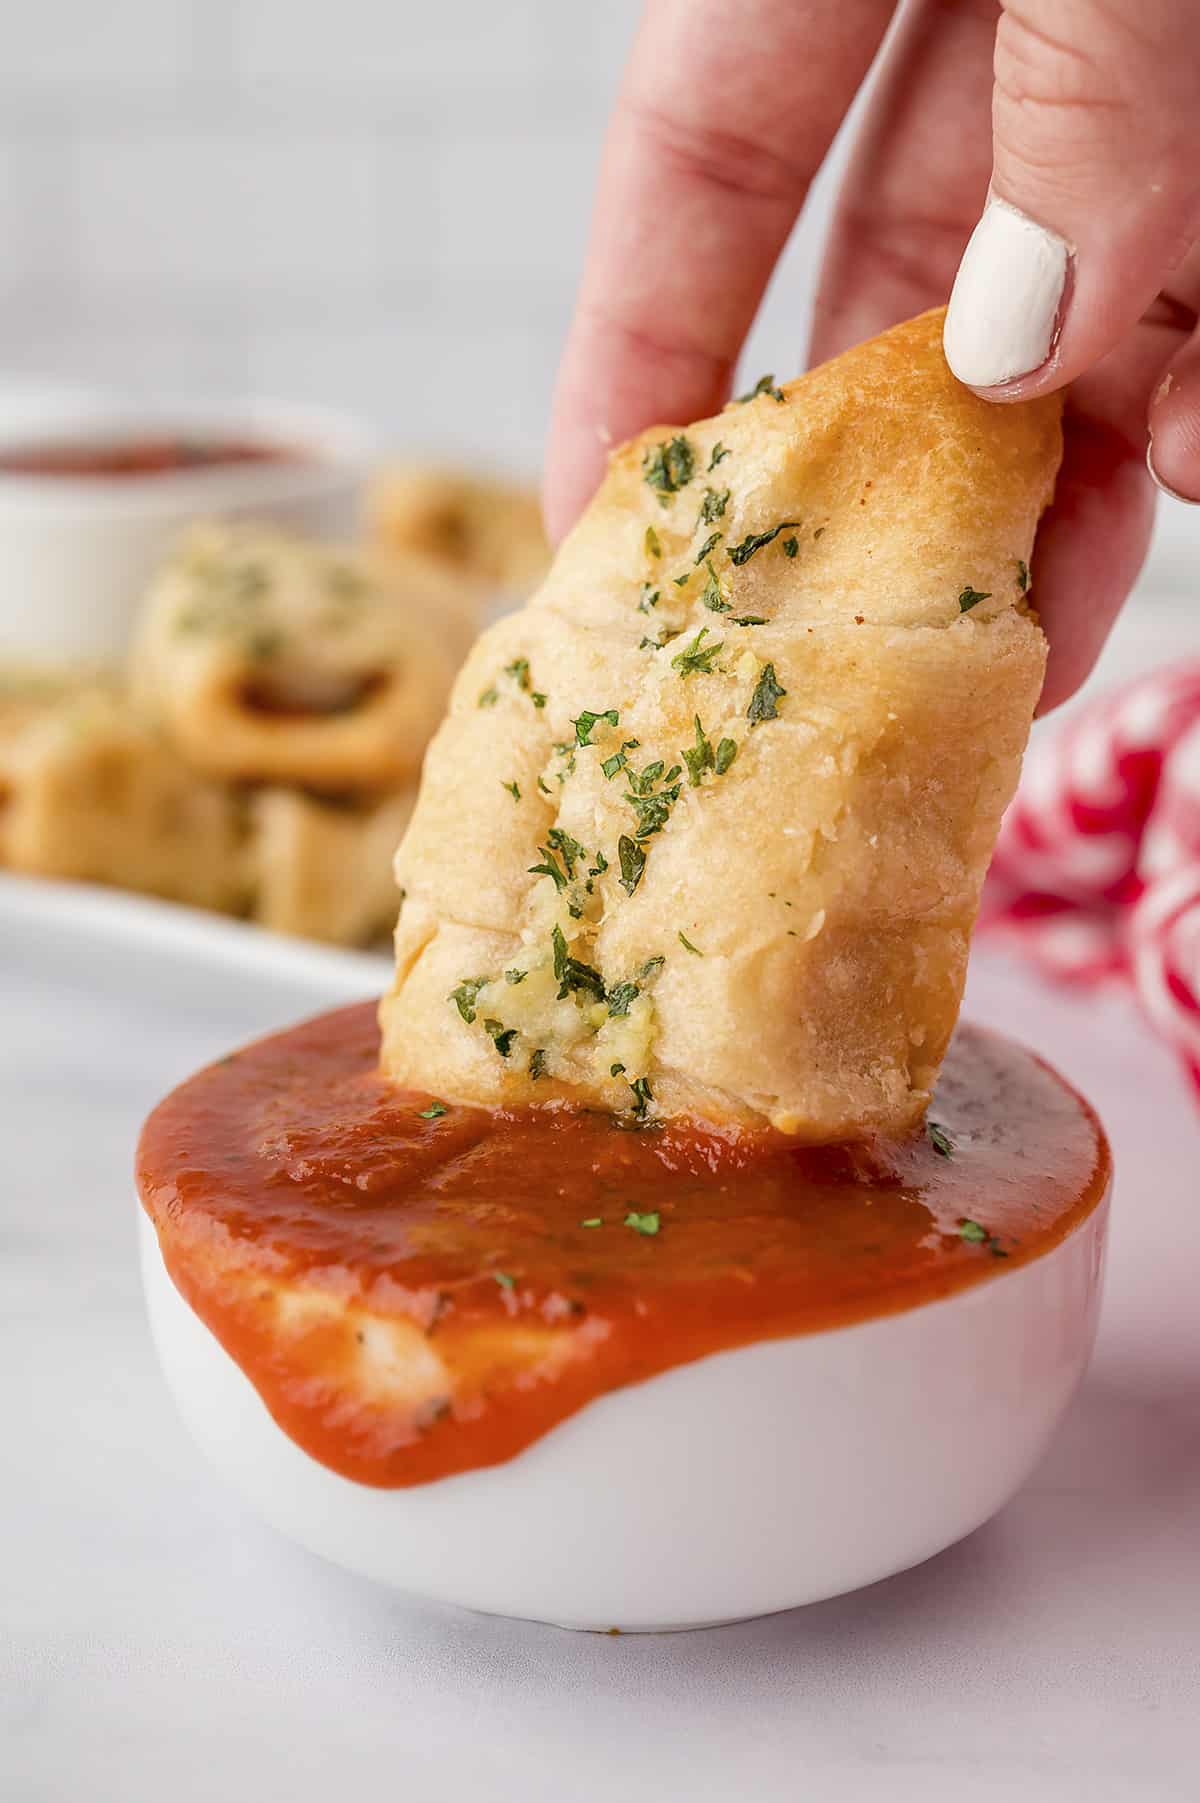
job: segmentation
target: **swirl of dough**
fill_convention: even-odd
[[[448,718],[430,748],[417,807],[396,861],[405,898],[396,933],[396,981],[381,1010],[384,1067],[397,1081],[484,1104],[561,1100],[647,1117],[685,1112],[713,1120],[760,1122],[815,1141],[911,1130],[923,1114],[957,1014],[982,877],[1017,774],[1044,668],[1044,640],[1026,596],[1036,521],[1051,495],[1061,447],[1058,399],[999,407],[981,401],[952,378],[941,351],[941,313],[931,313],[693,427],[654,429],[614,453],[606,479],[531,603],[482,638],[457,681]]]
[[[412,780],[444,708],[473,601],[465,602],[461,584],[416,557],[383,567],[358,553],[314,543],[263,525],[212,525],[195,529],[154,582],[133,648],[130,685],[135,702],[198,772],[239,781],[297,784],[327,793],[390,788]]]

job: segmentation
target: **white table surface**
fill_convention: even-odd
[[[409,1803],[776,1802],[976,1803],[1155,1803],[1200,1797],[1200,1125],[1172,1062],[1122,999],[1070,1001],[986,951],[973,970],[970,1011],[1027,1039],[1064,1067],[1102,1109],[1114,1142],[1119,1174],[1107,1298],[1093,1368],[1060,1437],[1031,1483],[993,1523],[927,1565],[856,1595],[745,1625],[673,1637],[587,1637],[415,1603],[350,1577],[281,1541],[225,1491],[184,1435],[154,1363],[136,1276],[129,1164],[139,1119],[165,1088],[238,1039],[380,985],[381,963],[305,951],[220,923],[179,924],[169,909],[0,880],[0,1796],[8,1803],[295,1803],[394,1795]]]

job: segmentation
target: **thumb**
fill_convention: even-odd
[[[947,361],[961,381],[996,398],[1018,398],[1060,387],[1102,358],[1141,317],[1200,229],[1200,172],[1195,123],[1200,114],[1200,42],[1194,0],[1006,0],[996,33],[993,106],[993,172],[987,205],[962,258],[944,327]]]

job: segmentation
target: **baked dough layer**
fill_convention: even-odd
[[[398,1081],[484,1104],[561,1099],[645,1116],[689,1112],[717,1121],[762,1121],[813,1141],[911,1129],[926,1106],[960,1003],[969,937],[999,818],[1013,790],[1044,670],[1044,640],[1028,605],[1028,560],[1061,453],[1058,400],[992,407],[955,382],[943,360],[940,310],[903,325],[800,379],[687,428],[657,427],[615,452],[604,483],[530,604],[486,633],[466,663],[427,759],[418,805],[395,866],[405,898],[396,932],[397,981],[381,1006],[384,1068]]]

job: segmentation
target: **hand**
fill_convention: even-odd
[[[1147,473],[1182,497],[1200,500],[1200,17],[1189,0],[907,0],[890,41],[839,203],[818,291],[811,354],[818,361],[953,294],[944,342],[958,377],[998,404],[1073,384],[1065,421],[1066,451],[1054,506],[1039,532],[1033,584],[1052,650],[1042,708],[1066,698],[1087,675],[1145,556],[1154,505]],[[608,448],[653,423],[684,422],[719,410],[764,287],[838,125],[874,59],[894,8],[880,0],[649,0],[606,144],[588,261],[555,395],[545,504],[551,535],[561,537],[599,483]]]

